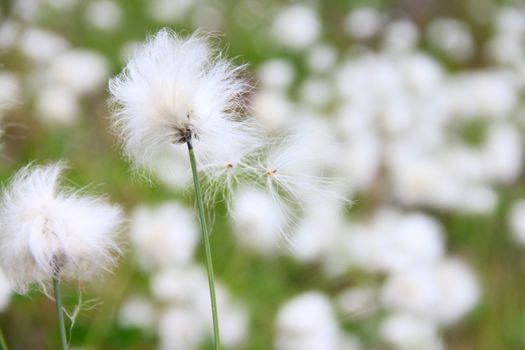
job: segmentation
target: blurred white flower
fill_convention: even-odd
[[[15,75],[8,73],[4,72],[0,72],[0,118],[4,112],[18,103],[20,98],[20,86],[19,79]]]
[[[81,49],[74,49],[65,52],[53,58],[49,67],[46,73],[49,83],[61,85],[69,89],[73,92],[80,94],[84,94],[93,92],[102,86],[107,78],[108,74],[108,62],[104,57],[92,51]]]
[[[516,242],[522,245],[525,245],[525,200],[519,200],[514,202],[511,207],[509,212],[508,221],[511,231],[511,233]]]
[[[294,80],[295,72],[291,62],[287,60],[283,59],[274,59],[266,61],[257,68],[258,77],[261,84],[263,88],[276,89],[288,89]]]
[[[405,312],[409,312],[439,323],[447,325],[457,321],[473,308],[477,304],[480,292],[476,278],[468,267],[459,260],[449,259],[434,264],[415,267],[393,274],[389,279],[383,289],[382,294],[383,303],[389,308]]]
[[[263,90],[253,96],[252,107],[255,118],[261,123],[261,125],[271,131],[278,130],[288,124],[293,117],[294,105],[282,91]]]
[[[362,7],[357,9],[350,12],[345,21],[345,30],[347,34],[357,39],[366,39],[371,37],[375,35],[381,27],[383,21],[383,17],[379,11],[373,8],[366,7]]]
[[[272,27],[272,33],[277,41],[288,47],[298,50],[304,49],[314,43],[319,37],[321,33],[321,23],[314,9],[308,6],[299,4],[295,4],[281,9],[277,14]]]
[[[61,125],[70,126],[78,119],[80,110],[77,96],[69,89],[58,86],[50,86],[39,91],[35,105],[37,116],[48,125]]]
[[[235,193],[232,199],[231,210],[232,225],[234,226],[234,233],[239,242],[250,249],[261,253],[265,255],[272,255],[277,253],[282,239],[282,233],[285,229],[288,219],[285,212],[279,203],[274,200],[269,194],[255,188],[241,187]]]
[[[385,50],[394,53],[401,53],[408,52],[414,49],[419,39],[419,31],[416,25],[412,22],[408,20],[399,20],[389,24],[385,29],[385,32],[383,38],[383,45]]]
[[[457,61],[462,62],[470,58],[473,54],[475,49],[474,42],[468,27],[467,24],[461,21],[448,18],[440,18],[432,20],[428,28],[428,38],[431,45],[445,54],[450,58]]]
[[[404,314],[400,313],[388,316],[382,323],[380,329],[381,338],[388,344],[399,350],[440,350],[444,349],[439,334],[439,330],[435,324],[423,318],[413,316],[409,314]]]
[[[136,208],[132,216],[130,231],[131,239],[138,255],[140,265],[147,270],[154,268],[189,264],[192,261],[194,253],[199,242],[199,237],[195,221],[192,212],[187,208],[176,202],[168,202],[154,208],[143,206]]]
[[[509,123],[498,123],[490,126],[487,132],[486,140],[482,147],[482,159],[485,173],[488,179],[494,182],[505,183],[510,183],[517,179],[522,169],[522,159],[523,155],[522,148],[522,136],[515,126]]]
[[[197,313],[193,310],[174,306],[166,310],[162,315],[159,322],[159,326],[158,330],[160,343],[159,349],[164,350],[171,350],[175,349],[188,350],[197,350],[206,335],[206,325]]]
[[[39,63],[48,63],[53,61],[56,57],[67,49],[69,45],[65,39],[57,34],[38,28],[28,28],[22,35],[19,41],[20,50],[29,58]]]
[[[0,269],[0,312],[4,310],[8,307],[13,289],[7,277],[4,272]]]
[[[306,58],[306,62],[310,70],[317,73],[328,72],[334,69],[337,59],[338,53],[336,49],[328,44],[319,44],[314,46],[308,50]]]
[[[89,2],[85,10],[85,17],[89,24],[96,28],[104,30],[110,30],[115,28],[119,26],[122,21],[123,13],[122,9],[116,2],[108,0],[98,0]]]
[[[4,191],[0,208],[0,263],[16,291],[25,294],[29,285],[35,283],[42,285],[53,278],[81,280],[86,280],[105,270],[109,270],[115,261],[115,254],[120,251],[115,239],[118,228],[122,220],[120,208],[109,204],[102,198],[82,196],[77,192],[65,188],[61,189],[58,182],[63,166],[59,163],[50,165],[37,167],[26,166],[16,174]]]
[[[367,287],[352,287],[346,289],[339,293],[336,300],[338,308],[343,315],[345,319],[360,319],[369,316],[378,310],[377,292],[373,288]]]
[[[309,262],[323,258],[325,256],[330,255],[332,246],[338,244],[338,239],[344,227],[344,220],[343,209],[340,202],[325,200],[320,200],[307,205],[303,216],[298,222],[293,232],[290,236],[290,246],[293,257],[302,262]]]
[[[118,315],[118,321],[120,326],[129,328],[132,327],[147,331],[153,330],[156,323],[156,313],[152,301],[144,297],[136,296],[132,296],[125,300],[120,307]]]
[[[306,292],[287,301],[280,309],[277,317],[276,336],[274,343],[275,349],[280,350],[339,350],[338,345],[340,334],[336,319],[329,300],[325,295],[317,292]]]
[[[335,88],[332,82],[322,78],[311,78],[303,81],[303,82],[299,88],[299,92],[301,100],[304,105],[310,105],[316,107],[321,108],[325,107],[335,100]]]
[[[161,343],[179,344],[178,347],[166,345],[166,348],[193,349],[196,345],[212,335],[212,323],[209,317],[211,310],[208,293],[206,272],[199,265],[190,265],[185,267],[164,269],[155,274],[151,284],[153,294],[157,300],[170,305],[171,309],[162,316],[159,327],[161,335]],[[227,291],[221,284],[216,282],[217,299],[221,329],[221,340],[224,346],[231,347],[239,347],[246,341],[248,333],[248,315],[245,309],[239,303],[234,301]],[[171,327],[172,336],[168,335],[168,330],[164,327]],[[164,323],[174,322],[171,326]],[[184,326],[184,320],[190,324]],[[179,318],[173,315],[178,312]],[[171,320],[167,321],[168,314]]]
[[[152,0],[147,2],[148,9],[153,19],[159,22],[168,23],[175,22],[185,17],[191,8],[195,1],[193,0]]]

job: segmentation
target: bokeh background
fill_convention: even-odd
[[[294,124],[314,129],[323,136],[310,142],[326,151],[326,168],[349,186],[346,193],[355,203],[313,203],[297,221],[286,242],[271,228],[272,212],[259,195],[242,190],[233,195],[238,220],[233,220],[221,201],[214,206],[212,243],[216,275],[220,282],[221,318],[226,349],[414,349],[524,349],[525,343],[525,189],[522,169],[524,128],[525,47],[525,6],[519,1],[467,0],[342,1],[120,0],[2,0],[0,16],[0,109],[2,134],[0,177],[4,182],[22,165],[62,159],[68,162],[67,183],[107,195],[129,212],[129,227],[123,235],[125,254],[115,272],[87,285],[66,284],[67,310],[82,306],[70,333],[72,347],[86,349],[210,349],[207,291],[202,252],[193,213],[193,194],[181,175],[160,173],[148,179],[131,172],[129,164],[120,157],[117,142],[109,130],[107,80],[120,71],[139,43],[165,25],[185,35],[199,28],[216,32],[217,43],[236,64],[247,64],[246,75],[254,86],[250,113],[271,133]],[[2,278],[0,326],[11,349],[50,349],[59,347],[53,302],[36,290],[25,297],[11,294],[8,283]]]

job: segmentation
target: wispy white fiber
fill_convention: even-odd
[[[0,203],[0,264],[15,290],[24,294],[32,283],[43,285],[52,278],[80,280],[86,280],[112,267],[120,250],[116,241],[116,235],[122,220],[121,208],[108,204],[104,198],[83,195],[77,191],[62,187],[59,182],[64,166],[60,163],[43,166],[27,166],[19,171],[5,188]]]

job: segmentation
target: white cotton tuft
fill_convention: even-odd
[[[116,235],[122,220],[122,213],[119,207],[108,204],[103,198],[82,196],[78,192],[59,188],[59,178],[64,166],[60,163],[43,166],[27,166],[19,171],[4,190],[0,205],[0,263],[15,290],[23,294],[33,282],[42,285],[54,278],[80,280],[85,280],[113,267],[117,253],[121,253],[116,241]]]
[[[115,108],[113,122],[115,129],[121,135],[124,154],[138,166],[150,170],[157,165],[159,159],[167,159],[187,152],[185,143],[191,138],[199,166],[208,176],[217,177],[234,172],[237,166],[248,153],[258,146],[252,123],[241,118],[240,113],[243,107],[243,96],[249,88],[245,81],[240,79],[241,67],[235,67],[211,46],[210,39],[202,32],[184,38],[167,29],[163,29],[151,38],[137,50],[122,73],[110,81],[109,86]]]

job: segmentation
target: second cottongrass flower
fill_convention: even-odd
[[[60,293],[59,282],[65,280],[84,281],[112,268],[120,251],[116,239],[119,227],[122,222],[122,213],[119,207],[108,203],[103,198],[83,195],[78,191],[60,185],[60,176],[63,170],[62,162],[43,166],[27,166],[19,171],[5,188],[0,203],[0,265],[16,291],[25,294],[33,283],[45,290],[47,285],[52,281],[59,321],[62,349],[67,348]]]

